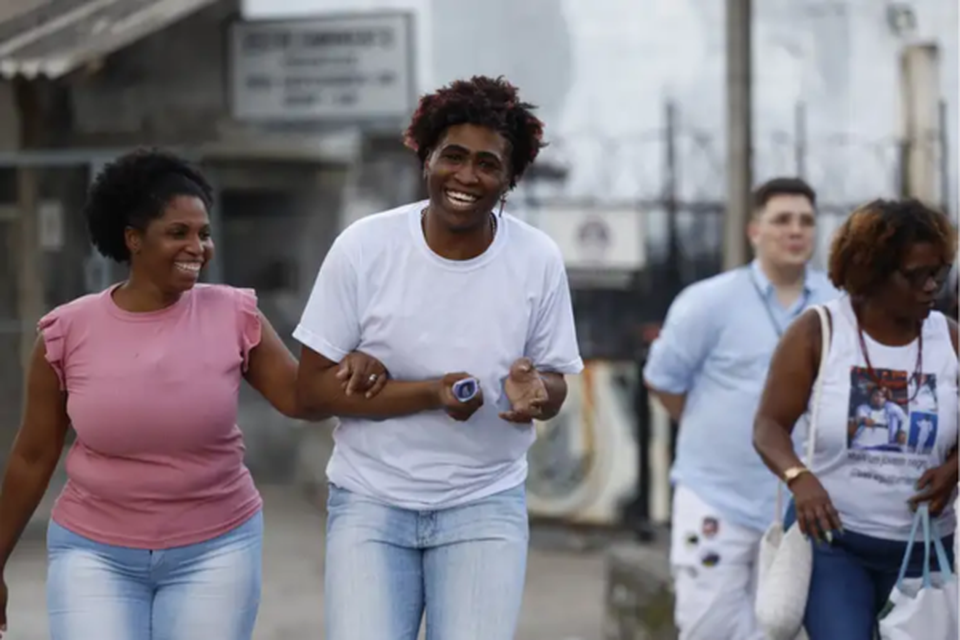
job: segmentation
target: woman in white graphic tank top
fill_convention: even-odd
[[[913,200],[873,202],[855,211],[835,235],[829,260],[829,278],[848,294],[826,305],[832,328],[829,352],[822,355],[819,315],[811,309],[787,330],[774,356],[755,424],[754,445],[768,467],[786,482],[794,497],[784,524],[795,522],[815,540],[813,569],[804,625],[811,640],[872,640],[878,615],[894,586],[911,528],[914,506],[927,501],[935,518],[935,532],[952,552],[956,519],[952,500],[958,481],[957,436],[958,388],[957,323],[932,309],[937,294],[947,278],[955,251],[955,233],[948,217]],[[814,459],[805,466],[796,453],[790,432],[801,417],[810,417],[812,390],[822,357],[827,358],[819,408]],[[923,545],[917,545],[907,575],[919,575],[923,565]]]

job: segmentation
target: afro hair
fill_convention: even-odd
[[[462,124],[471,124],[490,128],[502,135],[509,142],[510,166],[510,188],[514,187],[545,146],[543,136],[544,124],[532,113],[536,106],[520,100],[517,88],[501,77],[474,76],[468,80],[457,80],[435,92],[422,97],[404,136],[404,144],[417,153],[421,163],[425,163],[430,153],[449,127]]]
[[[102,255],[120,263],[130,262],[130,254],[125,242],[125,231],[129,226],[144,231],[151,220],[161,217],[171,199],[178,196],[192,196],[201,199],[208,209],[213,205],[213,189],[200,171],[181,158],[158,149],[138,149],[107,164],[92,182],[83,211],[92,243]]]

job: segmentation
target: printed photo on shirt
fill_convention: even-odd
[[[852,450],[928,454],[936,441],[937,419],[936,381],[935,375],[911,376],[905,371],[879,369],[872,372],[862,367],[852,367],[851,372],[851,390],[849,408],[848,437],[848,448]]]
[[[936,377],[932,374],[925,374],[912,381],[908,387],[908,397],[913,398],[910,402],[910,427],[908,437],[907,448],[908,452],[926,455],[933,450],[938,435],[938,411],[936,389]]]

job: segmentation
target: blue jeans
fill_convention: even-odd
[[[48,558],[47,595],[51,640],[251,640],[260,600],[263,517],[260,512],[244,524],[217,538],[198,544],[158,551],[111,546],[92,541],[51,522],[47,534]]]
[[[467,505],[436,511],[414,511],[392,507],[335,486],[329,487],[325,577],[325,624],[327,640],[416,640],[425,611],[427,640],[512,640],[518,621],[524,586],[529,532],[524,485]]]
[[[813,542],[813,568],[804,625],[810,640],[874,640],[878,616],[895,585],[906,548],[906,543],[875,538],[847,531],[840,536],[835,536],[831,544]],[[908,564],[907,577],[920,577],[923,571],[924,547],[922,542],[915,544]],[[942,539],[951,563],[953,562],[953,535]],[[784,520],[784,527],[789,527],[795,520],[795,511],[792,502]],[[939,568],[934,553],[931,557],[931,569],[937,572]]]

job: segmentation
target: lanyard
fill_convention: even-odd
[[[765,310],[771,325],[776,333],[778,340],[782,337],[784,331],[777,320],[773,311],[770,307],[770,303],[767,296],[765,296],[758,283],[751,267],[745,267],[750,281]],[[805,309],[808,303],[809,293],[805,287],[802,300],[798,310],[791,319],[795,318],[800,313]]]

